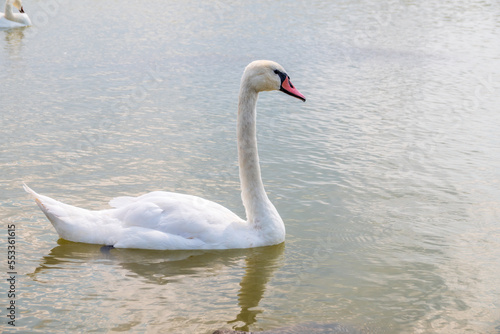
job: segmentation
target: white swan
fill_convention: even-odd
[[[223,206],[199,197],[169,192],[157,191],[137,197],[117,197],[109,202],[113,209],[92,211],[68,205],[36,193],[24,184],[25,190],[33,195],[38,205],[52,223],[60,237],[71,241],[107,245],[111,245],[117,248],[133,248],[167,250],[248,248],[278,244],[285,240],[285,226],[279,214],[266,195],[261,178],[256,136],[256,104],[259,92],[264,91],[279,90],[305,101],[305,97],[291,84],[289,77],[280,65],[271,61],[260,60],[250,63],[246,68],[242,77],[238,103],[237,134],[242,200],[246,211],[247,222]]]
[[[0,13],[0,28],[12,28],[28,26],[32,24],[30,19],[26,13],[25,14],[22,5],[21,0],[7,0],[5,6],[5,13]],[[20,13],[13,13],[13,5],[18,9]]]

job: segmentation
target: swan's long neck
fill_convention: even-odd
[[[238,150],[240,179],[242,191],[242,199],[246,212],[248,223],[253,225],[257,229],[264,229],[269,228],[281,230],[284,235],[284,225],[278,213],[275,208],[267,197],[261,177],[257,145],[256,132],[256,105],[258,97],[258,92],[249,87],[243,79],[240,90],[239,99],[237,125]]]
[[[4,12],[5,18],[10,20],[14,20],[13,10],[12,6],[13,7],[12,3],[10,1],[6,1],[5,6]]]
[[[24,23],[24,21],[20,14],[16,13],[13,13],[13,4],[10,2],[12,1],[6,1],[5,8],[5,12],[4,14],[6,19],[15,22],[20,23]]]

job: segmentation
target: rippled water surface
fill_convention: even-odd
[[[5,330],[15,330],[7,324],[6,247],[7,225],[15,224],[17,242],[16,329],[24,333],[128,332],[135,333],[210,333],[220,328],[260,331],[293,328],[344,326],[350,330],[371,333],[500,333],[500,4],[496,1],[272,1],[199,3],[194,1],[54,1],[24,0],[24,7],[35,25],[24,29],[0,30],[0,206],[2,251],[1,324]],[[104,209],[111,198],[121,195],[136,195],[155,190],[168,190],[198,195],[217,202],[244,216],[239,190],[236,144],[236,101],[242,69],[254,59],[273,59],[285,67],[297,88],[308,98],[306,104],[275,91],[261,94],[258,106],[258,137],[263,177],[267,192],[286,223],[287,239],[283,245],[250,250],[181,252],[125,250],[104,251],[98,246],[59,241],[54,229],[21,187],[23,180],[39,192],[71,204],[92,209]]]

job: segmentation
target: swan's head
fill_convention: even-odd
[[[19,10],[20,13],[24,13],[24,11],[22,5],[21,0],[15,0],[11,3]]]
[[[257,60],[249,64],[245,69],[242,80],[242,86],[245,85],[249,88],[258,92],[263,91],[279,90],[285,93],[300,99],[305,102],[306,100],[305,96],[300,93],[293,85],[290,80],[290,78],[282,66],[275,62],[266,60]]]

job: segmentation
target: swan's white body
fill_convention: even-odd
[[[30,19],[24,11],[20,0],[7,0],[5,6],[5,13],[0,13],[0,29],[14,28],[19,27],[29,26],[32,24]],[[21,12],[19,13],[13,13],[13,5]]]
[[[60,237],[72,241],[108,245],[118,248],[135,248],[164,250],[185,249],[224,249],[257,247],[278,244],[285,240],[285,226],[279,214],[266,195],[261,178],[256,138],[256,104],[259,91],[280,90],[305,101],[304,97],[291,84],[284,70],[279,64],[269,61],[255,61],[248,65],[243,75],[239,96],[238,115],[238,151],[243,204],[246,210],[247,222],[219,204],[194,196],[168,192],[156,191],[137,197],[119,197],[110,201],[111,209],[96,211],[91,211],[65,204],[48,197],[36,193],[25,185],[25,190],[34,196],[38,205],[52,223]]]

